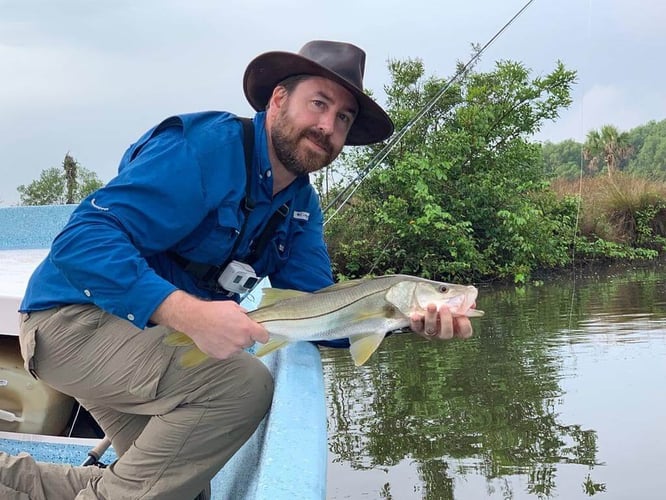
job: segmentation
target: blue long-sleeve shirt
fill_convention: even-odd
[[[246,174],[241,123],[232,114],[221,112],[203,112],[175,117],[150,130],[126,151],[120,163],[118,175],[105,186],[81,202],[62,231],[55,239],[49,254],[32,275],[20,308],[22,312],[48,309],[59,305],[75,303],[93,303],[108,312],[128,320],[143,329],[155,310],[169,294],[178,288],[205,299],[227,299],[223,295],[197,287],[197,281],[168,255],[174,252],[194,262],[218,265],[232,258],[242,260],[272,214],[287,201],[290,213],[278,226],[268,245],[253,265],[258,276],[269,276],[274,287],[313,291],[332,284],[330,261],[323,238],[323,218],[318,198],[307,176],[300,177],[273,197],[272,173],[268,155],[264,113],[257,113],[253,120],[255,135],[250,192],[256,205],[246,218],[241,206],[245,193]],[[244,223],[245,228],[234,254],[230,255]]]

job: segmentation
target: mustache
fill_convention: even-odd
[[[333,147],[328,136],[323,133],[317,129],[309,129],[302,133],[302,136],[307,138],[314,142],[321,147],[326,150],[329,155],[333,155]]]

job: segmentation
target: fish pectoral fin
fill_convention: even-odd
[[[260,347],[255,353],[256,357],[261,357],[283,347],[290,342],[286,340],[282,339],[272,339],[265,344]]]
[[[385,336],[385,332],[370,332],[368,333],[355,335],[350,337],[350,353],[356,366],[362,366],[376,350],[383,340]]]
[[[180,347],[193,345],[194,341],[188,336],[184,332],[174,331],[163,338],[163,343],[169,346],[176,347]]]
[[[310,294],[306,292],[301,291],[288,289],[270,288],[263,288],[262,291],[262,298],[258,307],[260,308],[269,306],[281,300],[293,298],[302,296]]]
[[[468,309],[464,315],[468,317],[481,317],[485,315],[484,311],[475,309]]]
[[[194,348],[188,350],[184,353],[183,353],[179,359],[179,363],[182,368],[191,368],[195,367],[199,365],[210,357],[204,353],[196,347],[192,347]]]

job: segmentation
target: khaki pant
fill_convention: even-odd
[[[22,316],[20,337],[21,349],[27,368],[43,381],[58,390],[74,397],[92,414],[111,440],[119,459],[105,469],[38,463],[23,454],[15,457],[0,453],[0,491],[5,499],[55,500],[130,499],[191,500],[205,488],[211,479],[252,434],[270,407],[273,391],[272,377],[264,365],[245,351],[224,361],[209,360],[194,368],[180,368],[178,358],[187,348],[166,346],[161,340],[170,330],[161,326],[139,330],[129,322],[107,313],[92,305],[70,305]]]

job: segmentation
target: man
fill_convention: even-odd
[[[120,458],[106,470],[36,463],[29,457],[0,456],[0,481],[8,491],[27,492],[31,499],[193,499],[250,436],[270,408],[274,382],[265,366],[243,349],[269,338],[264,328],[250,319],[236,302],[238,289],[225,277],[228,272],[245,280],[244,265],[250,263],[257,276],[269,276],[273,286],[311,291],[333,284],[329,259],[323,239],[322,212],[307,176],[334,161],[344,145],[363,145],[385,140],[394,130],[388,115],[363,92],[364,51],[347,43],[316,41],[306,44],[299,53],[268,52],[252,60],[244,75],[244,92],[256,113],[249,130],[230,113],[209,112],[172,117],[148,132],[125,152],[117,177],[81,203],[30,280],[21,309],[21,348],[27,369],[49,385],[78,399],[100,424]],[[432,308],[423,316],[412,317],[412,330],[432,338],[471,335],[470,321]],[[185,332],[210,359],[195,368],[182,369],[176,361],[182,348],[164,345],[163,337],[174,330]],[[254,135],[247,158],[243,146]]]

